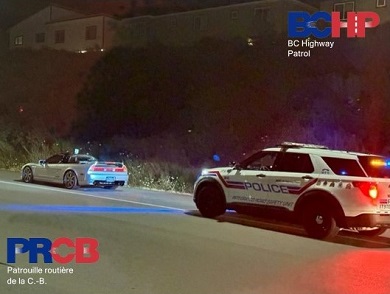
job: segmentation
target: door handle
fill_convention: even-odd
[[[264,174],[259,174],[257,175],[256,176],[256,177],[261,178],[266,177],[266,175]]]
[[[302,179],[309,180],[313,179],[314,178],[308,175],[304,175],[306,176],[302,176]]]

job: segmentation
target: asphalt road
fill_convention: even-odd
[[[301,228],[284,223],[244,216],[229,212],[216,220],[201,218],[193,205],[191,196],[127,188],[111,191],[90,188],[69,191],[59,187],[36,184],[25,184],[19,181],[17,173],[0,171],[0,293],[106,293],[185,294],[253,293],[346,294],[390,294],[390,232],[375,238],[365,238],[349,232],[343,232],[331,242],[320,241],[307,238]],[[7,264],[7,238],[46,238],[52,241],[62,236],[74,240],[81,237],[94,238],[99,242],[99,259],[94,263],[44,263],[41,254],[36,264],[29,264],[29,254],[16,254],[16,262]],[[74,251],[63,245],[58,250],[62,257]],[[39,271],[43,273],[17,273],[18,270]],[[54,270],[61,273],[49,273]]]

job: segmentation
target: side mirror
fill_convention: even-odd
[[[39,164],[43,166],[46,165],[46,161],[44,160],[39,160]]]

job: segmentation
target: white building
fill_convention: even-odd
[[[103,49],[112,47],[112,43],[115,32],[115,25],[118,21],[112,17],[104,15],[86,15],[82,13],[55,5],[51,5],[34,14],[8,29],[10,49],[21,48],[41,49],[46,48],[59,49],[78,52],[91,49]]]
[[[117,45],[140,47],[152,42],[157,42],[167,45],[187,45],[206,37],[225,39],[234,38],[240,38],[245,39],[256,38],[265,32],[280,33],[287,31],[287,15],[289,11],[302,11],[315,12],[316,8],[297,0],[262,0],[189,11],[155,16],[139,16],[120,20],[106,15],[88,15],[69,9],[54,5],[49,6],[8,29],[10,49],[21,48],[30,48],[35,49],[48,48],[80,52],[95,50],[108,49]]]

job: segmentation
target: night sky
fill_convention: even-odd
[[[97,2],[111,2],[115,1],[124,2],[131,2],[131,0],[53,0],[0,0],[0,29],[5,29],[15,24],[19,21],[38,11],[51,3],[56,3],[71,8],[80,8],[84,9],[86,6],[90,6],[92,11]],[[202,5],[210,5],[212,6],[219,3],[223,4],[239,2],[243,2],[246,0],[165,0],[168,2],[184,5],[195,5],[198,3],[202,3]],[[318,4],[319,0],[302,0],[313,5]]]

